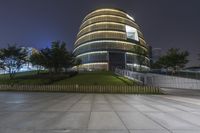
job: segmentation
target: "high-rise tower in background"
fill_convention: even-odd
[[[148,70],[149,68],[148,47],[140,30],[140,27],[136,23],[133,17],[132,17],[125,12],[120,10],[114,9],[98,9],[88,14],[84,19],[81,26],[80,25],[80,30],[77,36],[77,39],[75,43],[75,48],[73,52],[77,58],[81,59],[82,63],[79,67],[80,70],[113,70],[116,68],[129,69],[134,70],[132,69],[143,70]]]

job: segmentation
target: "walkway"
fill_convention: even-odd
[[[26,93],[0,92],[0,133],[171,133],[200,133],[200,99],[194,97],[167,95],[123,95],[101,94],[77,94],[55,93]]]

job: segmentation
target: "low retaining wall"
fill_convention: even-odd
[[[123,76],[136,81],[143,84],[150,86],[168,88],[186,89],[196,89],[200,90],[200,80],[187,78],[172,76],[156,74],[148,73],[144,73],[134,72],[127,70],[116,69],[115,73],[119,75]]]
[[[61,92],[80,93],[114,93],[133,94],[159,94],[161,93],[159,88],[155,87],[145,86],[112,86],[106,85],[102,86],[96,85],[92,86],[94,85],[13,85],[15,86],[7,85],[0,85],[0,91],[13,91],[32,92]]]
[[[162,75],[156,74],[146,74],[146,84],[158,87],[168,88],[172,88],[189,89],[199,89],[200,91],[200,80],[185,78],[173,76]]]

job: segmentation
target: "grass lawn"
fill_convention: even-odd
[[[29,72],[20,72],[16,74],[15,79],[11,80],[10,81],[9,76],[8,74],[4,74],[0,75],[0,84],[28,84],[32,85],[37,84],[47,84],[49,81],[49,79],[43,78],[38,77],[37,75],[37,71],[31,71]],[[47,72],[41,72],[43,74]]]
[[[135,84],[134,81],[132,81],[126,78],[119,76],[116,75],[111,72],[90,72],[80,73],[72,77],[69,77],[69,75],[50,75],[44,72],[42,73],[44,74],[37,75],[37,72],[35,71],[31,71],[33,72],[27,72],[17,73],[16,78],[13,80],[9,80],[9,75],[0,75],[0,84],[13,84],[38,85],[54,84],[65,85],[76,85],[74,84],[83,85],[131,85]]]
[[[131,85],[136,84],[133,81],[123,77],[119,76],[116,75],[111,72],[84,72],[86,73],[81,73],[73,77],[63,80],[53,83],[56,84],[66,84],[71,85],[75,84],[84,85]]]
[[[88,72],[76,74],[76,72],[74,76],[74,73],[68,74],[57,75],[49,74],[47,72],[43,72],[43,73],[38,75],[37,72],[33,72],[19,73],[17,74],[15,79],[11,80],[9,80],[9,76],[7,75],[0,75],[0,85],[2,84],[6,84],[10,85],[13,84],[16,86],[5,86],[4,88],[0,88],[3,91],[24,91],[33,92],[31,91],[38,92],[68,92],[89,93],[116,93],[137,94],[161,94],[161,93],[158,88],[154,88],[150,87],[142,86],[137,85],[137,83],[121,76],[118,76],[111,72],[107,72],[103,71],[105,72]],[[46,86],[33,86],[35,85],[48,85]],[[29,86],[19,86],[21,85],[31,85]]]

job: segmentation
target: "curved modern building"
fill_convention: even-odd
[[[81,26],[80,25],[80,30],[77,36],[77,39],[75,43],[74,55],[82,61],[79,67],[80,69],[92,71],[90,70],[113,70],[116,68],[127,69],[148,70],[149,68],[148,47],[140,30],[140,27],[136,23],[133,17],[123,11],[116,9],[98,9],[88,14],[84,19]]]

